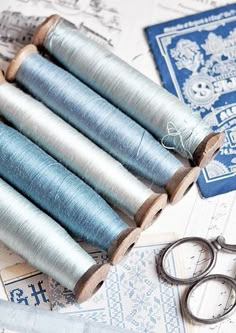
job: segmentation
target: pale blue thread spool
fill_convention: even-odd
[[[104,197],[108,201],[133,218],[138,226],[145,229],[153,223],[166,204],[167,199],[167,195],[155,193],[124,168],[122,164],[117,161],[87,138],[54,113],[44,105],[12,84],[5,81],[3,76],[0,72],[0,114],[12,124],[17,129],[68,168]]]
[[[184,168],[183,164],[159,144],[148,132],[135,122],[70,74],[50,62],[39,55],[35,47],[29,45],[18,54],[10,65],[6,75],[7,79],[11,81],[16,77],[16,81],[29,91],[33,95],[42,101],[55,112],[78,129],[112,155],[122,162],[127,168],[148,179],[159,186],[165,187],[170,197],[170,202],[176,202],[181,199],[189,187],[193,184],[197,177],[199,172],[199,168]]]
[[[0,175],[48,213],[52,216],[74,236],[80,236],[88,242],[108,252],[111,259],[112,263],[117,263],[133,245],[139,236],[140,232],[138,228],[129,228],[100,196],[81,180],[42,150],[21,134],[12,128],[0,122]]]
[[[103,282],[108,272],[109,264],[101,265],[97,265],[93,258],[86,253],[69,235],[61,226],[34,205],[4,181],[0,177],[0,239],[3,243],[21,256],[29,263],[41,271],[49,275],[59,282],[65,287],[74,291],[77,299],[80,303],[92,296]]]
[[[46,20],[37,30],[35,35],[34,42],[37,45],[42,45],[59,61],[72,73],[120,108],[150,131],[154,135],[166,146],[174,149],[183,156],[194,160],[196,164],[202,167],[208,163],[223,144],[224,140],[224,133],[213,133],[209,127],[203,122],[198,114],[193,114],[188,107],[174,96],[159,86],[121,59],[116,56],[109,50],[103,47],[92,40],[76,29],[74,25],[54,14]]]

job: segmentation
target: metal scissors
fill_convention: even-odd
[[[228,276],[220,274],[215,274],[207,275],[212,271],[216,264],[217,258],[217,253],[222,250],[229,253],[236,253],[236,245],[226,244],[224,236],[218,236],[213,242],[209,241],[203,238],[197,237],[188,237],[178,240],[167,247],[164,251],[161,256],[159,269],[161,273],[166,280],[171,283],[178,284],[191,284],[184,298],[183,309],[188,316],[193,320],[200,323],[205,324],[212,324],[217,323],[224,320],[230,316],[236,309],[236,296],[232,305],[220,316],[212,318],[207,319],[196,316],[192,311],[190,307],[190,299],[194,292],[199,286],[208,281],[213,280],[221,281],[227,283],[232,289],[236,295],[236,280]],[[196,242],[201,244],[205,246],[209,252],[210,256],[209,262],[204,270],[197,275],[190,278],[178,278],[170,275],[167,270],[165,266],[168,255],[172,252],[174,248],[184,243],[188,243],[189,242]]]

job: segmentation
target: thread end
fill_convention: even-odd
[[[42,46],[47,35],[51,28],[59,22],[60,18],[60,16],[56,14],[49,16],[43,23],[38,26],[35,32],[33,39],[33,44],[37,45],[38,46]]]
[[[120,233],[117,238],[113,241],[111,246],[109,250],[108,251],[108,255],[110,259],[110,264],[115,265],[122,261],[124,257],[128,254],[135,244],[139,238],[141,233],[141,229],[139,228],[127,228],[127,229]]]
[[[225,136],[223,132],[219,132],[221,133],[212,133],[207,136],[197,148],[194,153],[193,155],[193,159],[196,165],[197,165],[202,168],[206,166],[214,157],[218,152],[223,145],[224,143]]]
[[[74,290],[75,296],[78,303],[82,303],[84,302],[93,296],[101,287],[109,272],[110,265],[108,264],[103,264],[99,265],[95,265],[91,267],[90,268],[81,278],[77,283]]]
[[[163,194],[154,193],[148,198],[140,208],[136,214],[134,218],[137,224],[137,226],[144,230],[151,226],[155,221],[157,217],[161,214],[162,210],[166,207],[167,203],[167,198],[168,200],[167,194],[163,193]]]
[[[38,53],[38,51],[35,45],[31,44],[30,44],[26,46],[19,51],[10,63],[7,69],[6,73],[6,77],[7,81],[12,82],[14,81],[17,73],[22,63],[29,55],[33,54]]]
[[[200,168],[198,167],[188,168],[182,167],[181,169],[177,171],[165,187],[167,192],[169,196],[170,203],[174,204],[181,200],[183,197],[189,190],[195,182],[196,182],[200,172]]]

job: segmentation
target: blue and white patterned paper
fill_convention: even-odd
[[[75,302],[72,292],[63,288],[56,281],[52,280],[49,285],[49,296],[51,303],[52,309],[64,313],[69,313],[85,319],[105,323],[115,327],[119,327],[133,331],[143,333],[186,333],[192,331],[188,324],[183,318],[180,306],[180,290],[178,286],[173,286],[163,280],[158,276],[156,266],[160,252],[166,245],[165,240],[154,240],[158,238],[155,234],[142,241],[132,250],[127,258],[120,264],[112,267],[103,287],[88,301],[80,305]],[[174,275],[176,270],[180,270],[178,260],[171,257],[168,263],[170,272]],[[100,252],[91,252],[90,254],[99,262],[103,262],[105,258]]]
[[[20,304],[33,306],[50,310],[50,304],[48,296],[48,277],[44,274],[40,272],[26,263],[21,263],[23,264],[18,264],[8,267],[1,271],[1,279],[5,289],[6,295],[9,301]]]
[[[164,87],[177,96],[186,103],[217,131],[225,131],[226,137],[225,144],[213,161],[202,171],[198,183],[203,197],[209,197],[236,189],[236,73],[236,3],[212,10],[156,25],[146,28],[146,34],[156,62]]]

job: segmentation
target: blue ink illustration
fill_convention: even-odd
[[[224,145],[213,161],[201,172],[198,182],[202,196],[209,197],[236,189],[236,72],[236,5],[232,4],[227,6],[156,25],[147,28],[146,32],[164,87],[177,96],[184,102],[190,106],[194,113],[200,114],[206,124],[211,126],[214,131],[225,131],[226,137]]]

